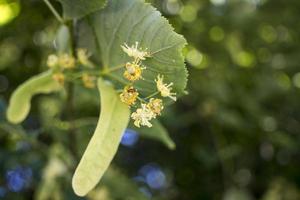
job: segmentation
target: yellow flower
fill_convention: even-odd
[[[82,75],[82,81],[85,87],[88,88],[95,88],[95,82],[96,78],[94,76],[90,76],[90,75],[86,73]]]
[[[152,124],[150,122],[151,119],[155,118],[155,114],[148,108],[146,104],[141,104],[141,108],[139,108],[135,111],[137,112],[132,113],[131,117],[134,121],[134,125],[138,127],[143,126],[152,127]]]
[[[120,95],[120,97],[121,101],[125,103],[130,106],[134,104],[135,104],[137,98],[139,94],[136,89],[131,86],[126,86],[123,91]]]
[[[144,68],[140,67],[140,65],[132,63],[127,63],[125,66],[126,70],[123,75],[126,79],[130,81],[134,81],[138,80],[142,78],[142,70],[146,68]]]
[[[161,115],[161,111],[162,111],[164,107],[163,108],[162,100],[160,99],[151,98],[148,104],[147,105],[148,108],[156,115]]]
[[[47,62],[47,66],[50,68],[52,68],[58,65],[58,60],[59,60],[57,56],[53,54],[52,54],[48,56]]]
[[[173,83],[167,84],[163,83],[163,78],[165,78],[161,75],[158,75],[157,78],[157,80],[155,80],[157,87],[158,90],[161,94],[161,96],[166,97],[168,97],[175,101],[176,101],[176,93],[173,93],[171,92]]]
[[[74,57],[68,54],[64,54],[60,56],[59,57],[59,65],[64,68],[67,69],[71,69],[75,67],[75,62],[76,62]]]
[[[126,54],[130,57],[132,57],[136,60],[144,60],[147,58],[145,57],[150,57],[150,53],[149,53],[145,51],[140,50],[142,49],[138,49],[138,42],[136,42],[135,45],[129,46],[125,43],[123,44],[125,45],[121,45],[121,47]]]
[[[52,75],[52,77],[53,79],[59,83],[59,84],[64,85],[65,79],[65,77],[63,73],[59,72]]]
[[[89,62],[89,57],[87,49],[85,49],[79,48],[81,49],[77,49],[77,53],[78,61],[83,65],[88,66],[92,66],[90,60]]]

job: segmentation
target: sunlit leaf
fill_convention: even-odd
[[[78,166],[73,177],[72,185],[74,190],[77,195],[82,196],[86,195],[90,190],[94,188],[101,178],[108,167],[114,156],[116,152],[120,142],[122,135],[126,128],[129,121],[130,113],[128,106],[121,102],[117,93],[114,89],[112,85],[106,82],[101,79],[98,79],[98,88],[100,93],[101,99],[101,112],[99,120],[96,129]]]
[[[21,122],[25,119],[28,114],[30,110],[32,97],[37,94],[45,94],[60,90],[62,88],[57,82],[52,79],[52,72],[48,71],[31,78],[27,81],[19,86],[16,90],[12,95],[10,99],[9,106],[7,112],[7,119],[12,123],[16,123],[16,124]]]
[[[60,1],[62,3],[63,9],[63,14],[64,18],[69,19],[76,18],[80,18],[91,13],[96,11],[104,7],[106,3],[107,0],[57,0]]]
[[[182,93],[186,87],[187,77],[187,72],[185,66],[184,59],[182,55],[182,49],[186,43],[185,39],[180,35],[175,32],[167,20],[156,10],[150,5],[141,0],[110,0],[105,8],[94,14],[89,18],[89,25],[92,26],[95,37],[93,41],[97,43],[98,47],[97,56],[101,54],[101,59],[105,68],[123,67],[126,62],[133,60],[122,51],[121,46],[125,43],[131,46],[139,41],[139,47],[152,53],[152,57],[146,59],[143,63],[147,68],[143,73],[144,80],[138,81],[136,86],[141,94],[148,95],[156,91],[154,79],[160,74],[165,75],[165,82],[174,82],[174,91],[178,93]],[[118,79],[124,82],[122,74],[123,70],[121,69],[114,72],[114,79]],[[82,34],[82,40],[87,40],[87,34]]]

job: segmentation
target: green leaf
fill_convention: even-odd
[[[144,80],[137,81],[136,87],[140,93],[147,96],[156,91],[156,86],[154,80],[158,74],[165,75],[165,82],[173,82],[174,91],[178,93],[183,93],[187,82],[187,72],[185,66],[182,50],[187,41],[180,35],[175,32],[167,20],[156,10],[150,5],[141,0],[110,0],[105,8],[94,14],[88,19],[89,25],[93,28],[94,38],[98,46],[98,51],[96,55],[101,55],[101,59],[103,63],[104,67],[110,68],[124,66],[127,61],[133,61],[122,50],[120,46],[126,43],[131,46],[139,41],[139,47],[148,51],[153,54],[152,57],[146,59],[143,63],[147,68],[143,73]],[[114,73],[115,78],[125,81],[122,75],[124,70],[120,69]],[[82,40],[86,40],[88,35],[82,34]]]
[[[52,75],[51,71],[48,71],[31,78],[24,83],[20,85],[12,95],[10,99],[9,106],[7,112],[7,118],[11,123],[15,123],[16,124],[21,122],[25,119],[28,114],[30,110],[32,97],[37,94],[47,94],[56,91],[60,90],[62,88],[57,82],[52,79]]]
[[[93,136],[90,141],[77,168],[73,177],[72,184],[74,190],[77,195],[82,196],[86,195],[88,192],[94,188],[101,178],[111,162],[116,152],[120,142],[122,136],[127,126],[129,121],[130,113],[129,107],[120,101],[119,96],[112,86],[112,85],[106,82],[101,79],[98,79],[98,88],[100,93],[101,99],[101,112],[99,120],[95,131]]]
[[[65,19],[70,19],[77,18],[77,19],[96,11],[104,7],[107,1],[108,0],[57,0],[62,3],[63,9],[63,15]]]
[[[135,130],[144,137],[162,142],[164,144],[170,149],[173,150],[176,148],[176,144],[174,142],[170,137],[168,132],[161,123],[157,120],[152,120],[152,122],[153,126],[151,128],[143,127],[137,129],[134,125],[131,124],[130,127]]]

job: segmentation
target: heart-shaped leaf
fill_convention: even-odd
[[[90,190],[92,190],[99,181],[108,167],[112,160],[117,150],[123,134],[128,124],[130,115],[130,111],[128,106],[120,101],[120,99],[117,93],[111,84],[106,82],[101,79],[98,79],[98,88],[100,93],[101,99],[101,112],[99,120],[96,129],[78,166],[73,177],[72,184],[74,190],[77,195],[82,196],[86,195]]]
[[[174,91],[178,93],[182,93],[186,87],[187,77],[187,72],[185,66],[184,59],[182,55],[182,49],[186,43],[185,39],[180,35],[175,32],[167,20],[156,10],[150,5],[141,0],[110,0],[105,8],[93,14],[89,19],[89,25],[94,31],[84,31],[81,38],[87,44],[92,42],[87,42],[88,34],[93,32],[98,49],[96,55],[101,55],[102,62],[105,68],[113,68],[126,65],[125,63],[132,60],[120,47],[125,43],[130,46],[135,44],[135,42],[139,42],[139,48],[145,49],[153,55],[142,62],[147,68],[143,73],[144,80],[140,80],[135,85],[141,94],[148,95],[156,91],[156,88],[154,80],[158,74],[164,75],[166,82],[173,82]],[[116,70],[113,75],[117,79],[124,81],[122,74],[124,70]]]
[[[62,3],[63,9],[63,15],[65,19],[69,19],[78,18],[84,17],[84,16],[96,11],[104,7],[106,3],[107,0],[57,0]]]
[[[7,112],[7,118],[11,123],[15,123],[16,124],[21,122],[25,119],[28,114],[30,110],[32,97],[37,94],[45,94],[60,90],[62,88],[57,82],[52,79],[52,75],[51,71],[48,71],[31,78],[24,83],[20,85],[12,95],[10,99],[9,106]]]

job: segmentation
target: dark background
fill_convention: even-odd
[[[173,152],[160,143],[130,134],[124,139],[113,163],[111,175],[106,177],[93,194],[86,198],[98,200],[121,199],[140,199],[138,190],[150,199],[203,200],[207,199],[242,200],[300,200],[300,153],[299,149],[300,135],[300,40],[300,0],[156,0],[151,2],[168,18],[177,32],[184,35],[189,44],[185,50],[187,66],[189,73],[188,94],[168,108],[161,120],[168,130],[177,147]],[[96,92],[86,92],[80,87],[76,89],[76,109],[73,114],[78,123],[77,134],[77,145],[67,132],[68,122],[64,123],[65,115],[65,96],[56,94],[33,98],[31,114],[22,125],[12,125],[5,120],[5,113],[10,95],[15,88],[30,77],[46,69],[45,62],[48,54],[54,52],[53,39],[59,24],[42,0],[0,0],[0,199],[18,200],[27,199],[80,199],[73,194],[71,187],[71,177],[78,158],[71,150],[76,148],[80,156],[93,131],[98,111],[98,96]],[[16,16],[10,22],[4,20],[6,7],[9,3],[13,7],[11,17]],[[53,2],[59,11],[61,6],[56,2]]]

